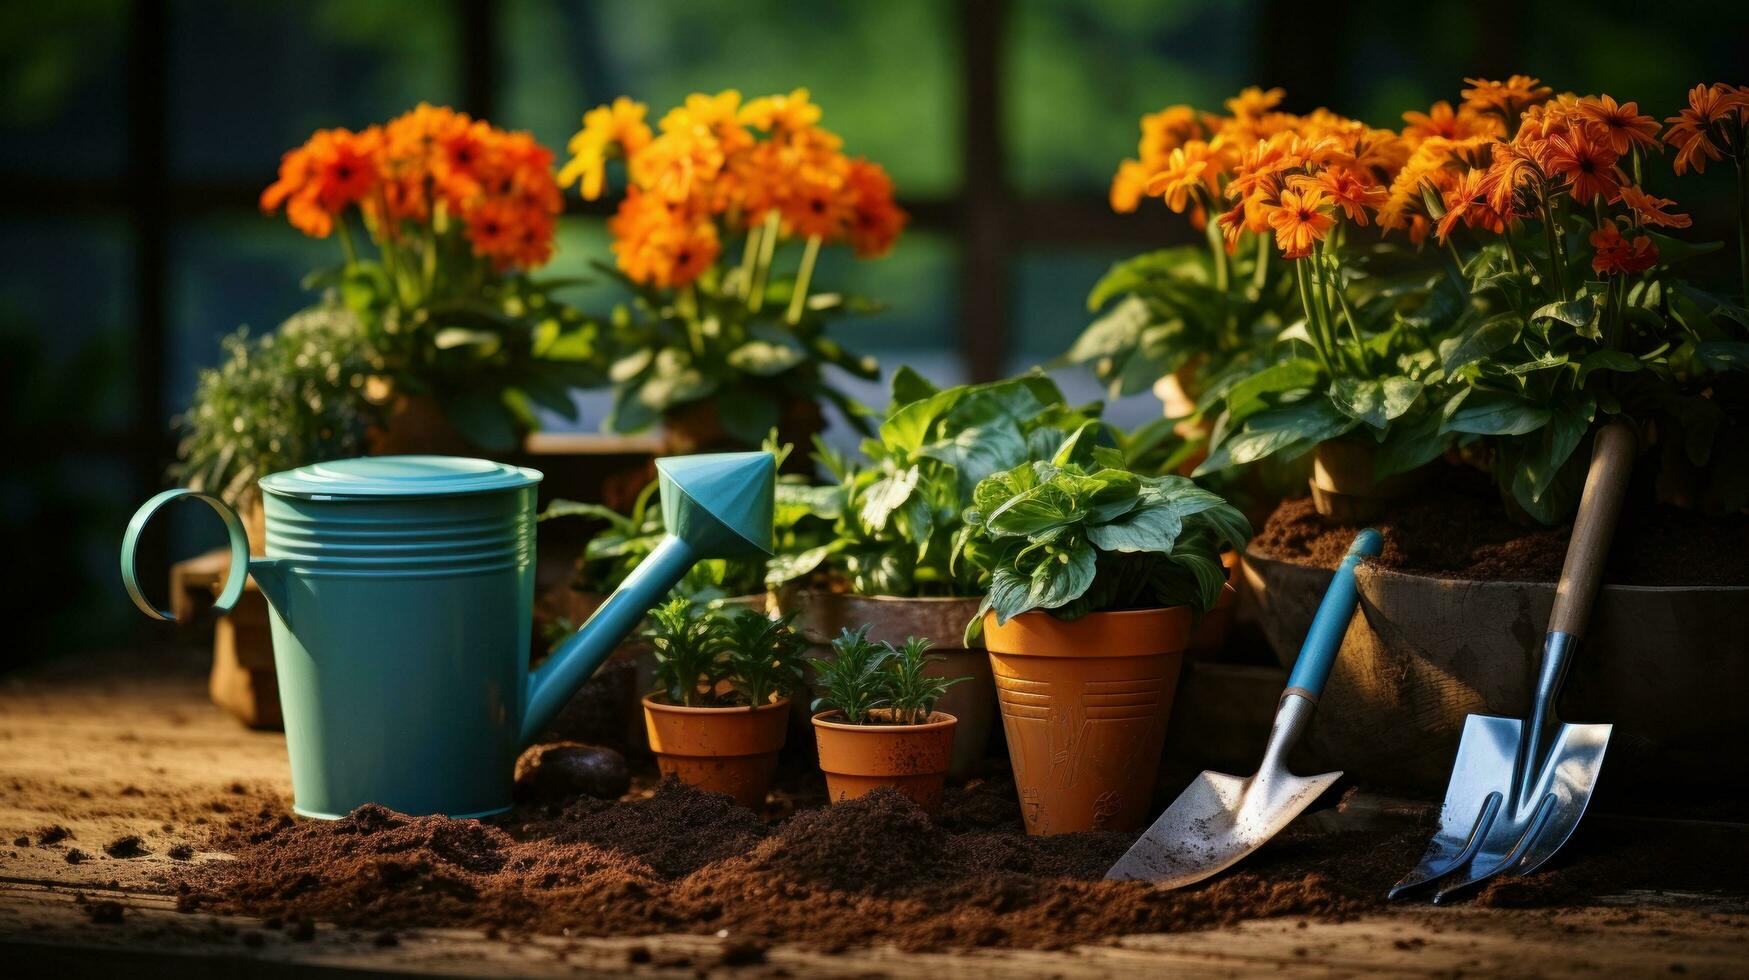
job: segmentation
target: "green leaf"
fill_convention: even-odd
[[[1374,476],[1378,479],[1415,469],[1439,457],[1444,451],[1446,440],[1441,438],[1441,418],[1439,412],[1429,410],[1414,413],[1392,425],[1374,455]]]
[[[1466,365],[1479,361],[1516,340],[1523,321],[1514,313],[1501,313],[1484,320],[1459,338],[1453,338],[1441,344],[1441,362],[1445,371],[1449,374]]]
[[[1129,296],[1106,313],[1093,321],[1074,342],[1061,359],[1068,363],[1084,364],[1126,355],[1135,351],[1139,344],[1142,329],[1153,321],[1153,314],[1144,300],[1136,296]]]
[[[625,516],[602,504],[575,501],[564,499],[555,499],[539,514],[537,519],[542,521],[566,517],[581,517],[598,519],[607,522],[611,527],[624,533],[631,533],[637,530]]]
[[[1350,378],[1339,378],[1332,382],[1329,392],[1331,402],[1346,415],[1375,429],[1383,430],[1389,422],[1407,412],[1421,393],[1423,386],[1420,382],[1402,377],[1394,377],[1381,380],[1365,380]]]
[[[444,327],[435,332],[432,342],[437,349],[448,350],[466,346],[480,347],[479,355],[485,357],[496,353],[502,346],[502,337],[494,331],[455,327]]]
[[[1696,358],[1705,366],[1716,371],[1749,371],[1749,343],[1737,341],[1709,340],[1697,343],[1695,351]]]
[[[920,471],[916,466],[912,466],[871,484],[864,497],[859,517],[863,525],[871,531],[877,532],[885,528],[890,515],[910,498],[920,479]]]
[[[1232,466],[1254,462],[1279,453],[1302,452],[1323,441],[1343,434],[1354,428],[1356,421],[1341,412],[1326,397],[1311,397],[1291,405],[1257,413],[1250,417],[1238,431],[1228,436],[1197,469],[1193,475],[1200,476]]]
[[[454,397],[445,405],[445,413],[448,419],[467,440],[477,446],[493,452],[509,452],[517,447],[518,441],[513,414],[493,393],[482,391],[468,391]]]
[[[985,477],[1020,464],[1027,459],[1026,442],[1017,425],[1011,420],[1004,418],[983,426],[973,426],[960,431],[951,438],[937,441],[917,449],[918,454],[934,459],[953,467],[956,473],[959,496],[968,501],[972,490]]]
[[[791,338],[789,343],[775,343],[768,340],[752,339],[733,350],[727,355],[728,364],[738,370],[760,377],[769,377],[791,369],[805,361],[806,355],[799,342]]]
[[[1267,397],[1313,387],[1322,375],[1322,370],[1316,362],[1307,358],[1294,358],[1270,366],[1237,382],[1218,395],[1212,393],[1204,397],[1198,408],[1205,411],[1218,401],[1224,401],[1228,412],[1236,423],[1254,413],[1268,408],[1280,400]]]
[[[1044,558],[1033,567],[1028,579],[1027,601],[1029,608],[1054,609],[1069,603],[1081,596],[1093,582],[1096,570],[1096,554],[1093,548],[1083,541],[1068,550],[1048,549]]]
[[[1164,503],[1134,509],[1117,521],[1088,528],[1088,536],[1093,545],[1105,551],[1124,552],[1157,552],[1169,555],[1183,527],[1182,519],[1175,509]]]
[[[1532,320],[1553,320],[1575,327],[1583,327],[1591,321],[1594,312],[1595,302],[1591,296],[1583,296],[1572,300],[1552,302],[1537,309],[1532,315]]]
[[[908,365],[901,365],[894,373],[891,383],[891,394],[892,406],[896,408],[937,394],[940,389],[915,371]]]
[[[1601,349],[1588,354],[1580,361],[1577,379],[1578,386],[1583,387],[1589,375],[1595,371],[1615,371],[1629,373],[1641,370],[1643,366],[1639,359],[1624,351],[1609,349]]]
[[[1196,246],[1179,246],[1143,254],[1115,263],[1095,285],[1087,300],[1087,308],[1090,312],[1100,309],[1113,297],[1124,293],[1147,290],[1163,281],[1184,280],[1199,273],[1204,251]]]
[[[1514,395],[1481,391],[1475,391],[1445,418],[1441,431],[1488,435],[1518,435],[1534,431],[1548,423],[1550,416],[1548,409],[1534,405]]]
[[[1553,483],[1562,468],[1589,430],[1595,411],[1595,402],[1589,398],[1581,398],[1557,407],[1551,414],[1549,424],[1544,426],[1521,460],[1518,477],[1528,481],[1530,499],[1540,502]]]
[[[985,525],[991,533],[998,535],[1035,535],[1048,529],[1073,522],[1084,516],[1085,510],[1068,494],[1053,484],[1043,484],[1006,501],[985,517]]]

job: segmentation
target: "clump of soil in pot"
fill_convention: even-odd
[[[1571,530],[1569,525],[1546,528],[1516,522],[1508,516],[1491,484],[1481,475],[1455,466],[1432,482],[1428,490],[1395,504],[1390,514],[1373,524],[1385,537],[1384,551],[1373,562],[1386,567],[1416,574],[1498,581],[1555,581],[1559,576]],[[1664,505],[1625,511],[1616,532],[1605,577],[1606,583],[1639,586],[1749,585],[1749,515],[1709,516]],[[1344,556],[1358,527],[1329,523],[1317,514],[1309,498],[1282,502],[1253,540],[1250,549],[1262,556],[1334,569]]]

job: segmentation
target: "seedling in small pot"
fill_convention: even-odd
[[[644,635],[651,641],[658,689],[643,699],[646,728],[661,771],[697,787],[733,797],[739,805],[756,809],[763,805],[787,731],[788,693],[797,686],[803,670],[799,654],[802,642],[790,628],[788,620],[772,620],[749,608],[730,614],[676,598],[650,612],[653,627]]]
[[[969,678],[948,679],[924,676],[924,671],[935,658],[926,657],[929,640],[909,636],[900,648],[868,640],[866,625],[854,631],[846,629],[833,642],[834,660],[815,658],[819,695],[813,703],[816,738],[830,796],[835,802],[859,797],[884,786],[899,790],[930,812],[938,808],[951,755],[956,718],[933,709],[949,686]]]

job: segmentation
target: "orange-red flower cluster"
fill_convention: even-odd
[[[1692,168],[1696,173],[1703,172],[1708,162],[1720,160],[1727,151],[1742,159],[1746,149],[1742,144],[1749,121],[1749,87],[1716,83],[1712,85],[1698,85],[1689,91],[1689,106],[1666,120],[1669,126],[1664,142],[1677,151],[1674,163],[1675,172],[1680,175]]]
[[[907,215],[894,203],[892,183],[881,165],[843,154],[840,137],[820,126],[821,111],[804,88],[789,93],[744,101],[733,89],[713,95],[696,93],[662,117],[654,131],[645,122],[647,107],[624,97],[590,111],[569,146],[572,157],[560,173],[561,184],[577,183],[584,198],[597,199],[605,192],[608,161],[623,156],[627,174],[626,194],[610,224],[618,266],[634,281],[664,289],[691,283],[717,260],[727,236],[762,227],[774,215],[781,235],[850,245],[859,258],[885,255],[907,222]]]
[[[347,207],[358,206],[379,239],[400,240],[408,223],[430,226],[439,221],[460,220],[475,254],[491,260],[498,269],[539,267],[551,258],[557,216],[562,210],[562,198],[552,173],[553,153],[524,132],[506,132],[451,109],[423,104],[386,124],[355,133],[345,129],[321,130],[282,158],[278,180],[261,194],[261,207],[270,213],[284,205],[289,222],[309,236],[327,238]]]

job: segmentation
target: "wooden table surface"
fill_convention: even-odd
[[[1669,894],[1614,896],[1600,907],[1558,912],[1418,907],[1339,923],[1278,918],[1196,933],[1138,936],[1061,952],[1007,950],[922,954],[880,948],[830,954],[779,944],[755,964],[724,966],[717,961],[734,938],[687,935],[604,939],[492,938],[478,931],[443,929],[402,931],[395,946],[378,946],[372,934],[321,925],[305,940],[245,918],[178,913],[164,881],[177,843],[199,844],[198,801],[221,797],[233,787],[290,792],[282,736],[248,731],[206,703],[202,676],[184,666],[125,680],[89,662],[0,680],[0,974],[15,976],[105,972],[116,977],[459,975],[526,976],[623,974],[776,976],[1087,977],[1171,972],[1199,976],[1488,974],[1494,976],[1749,975],[1749,917],[1740,903]],[[13,840],[50,824],[64,824],[75,836],[60,847],[18,846]],[[138,834],[151,854],[126,860],[107,857],[102,846],[124,834]],[[86,910],[98,900],[114,900],[125,909],[120,923],[98,924]],[[77,865],[65,860],[70,845],[92,856]],[[224,860],[221,854],[197,853],[192,860]]]

